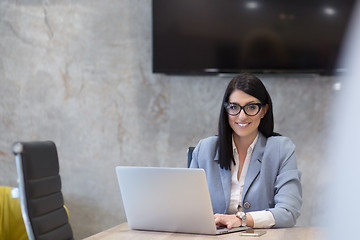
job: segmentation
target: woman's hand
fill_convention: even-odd
[[[215,213],[214,218],[216,225],[220,225],[225,226],[229,229],[234,228],[232,227],[237,227],[241,226],[241,220],[237,217],[234,215],[220,214],[216,214]]]

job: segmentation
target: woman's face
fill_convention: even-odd
[[[241,138],[245,138],[251,140],[255,138],[258,132],[258,127],[262,118],[264,117],[268,108],[268,104],[261,107],[261,108],[258,114],[254,116],[249,116],[245,113],[243,109],[241,109],[240,113],[234,116],[228,114],[228,118],[229,124],[233,130],[236,135]],[[234,90],[229,97],[228,102],[232,103],[236,103],[243,107],[248,104],[255,103],[262,103],[258,99],[240,90]]]

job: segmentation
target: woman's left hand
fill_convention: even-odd
[[[232,227],[237,227],[241,226],[241,220],[237,217],[235,215],[221,214],[216,214],[215,213],[214,218],[216,225],[221,225],[225,226],[229,229],[234,228]]]

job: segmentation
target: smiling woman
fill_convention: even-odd
[[[269,228],[290,227],[294,226],[299,215],[302,202],[302,189],[300,181],[301,174],[297,167],[297,163],[295,155],[295,146],[290,139],[274,132],[274,124],[271,98],[261,80],[255,76],[247,73],[243,73],[233,78],[230,82],[225,92],[220,113],[218,135],[201,140],[193,151],[191,167],[205,169],[214,213],[215,222],[219,225],[224,225],[229,228],[240,226],[248,226],[256,228]]]

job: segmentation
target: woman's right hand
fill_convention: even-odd
[[[225,226],[229,229],[234,228],[232,227],[237,227],[241,226],[241,220],[237,217],[235,215],[221,214],[216,214],[215,213],[214,218],[216,225]]]

